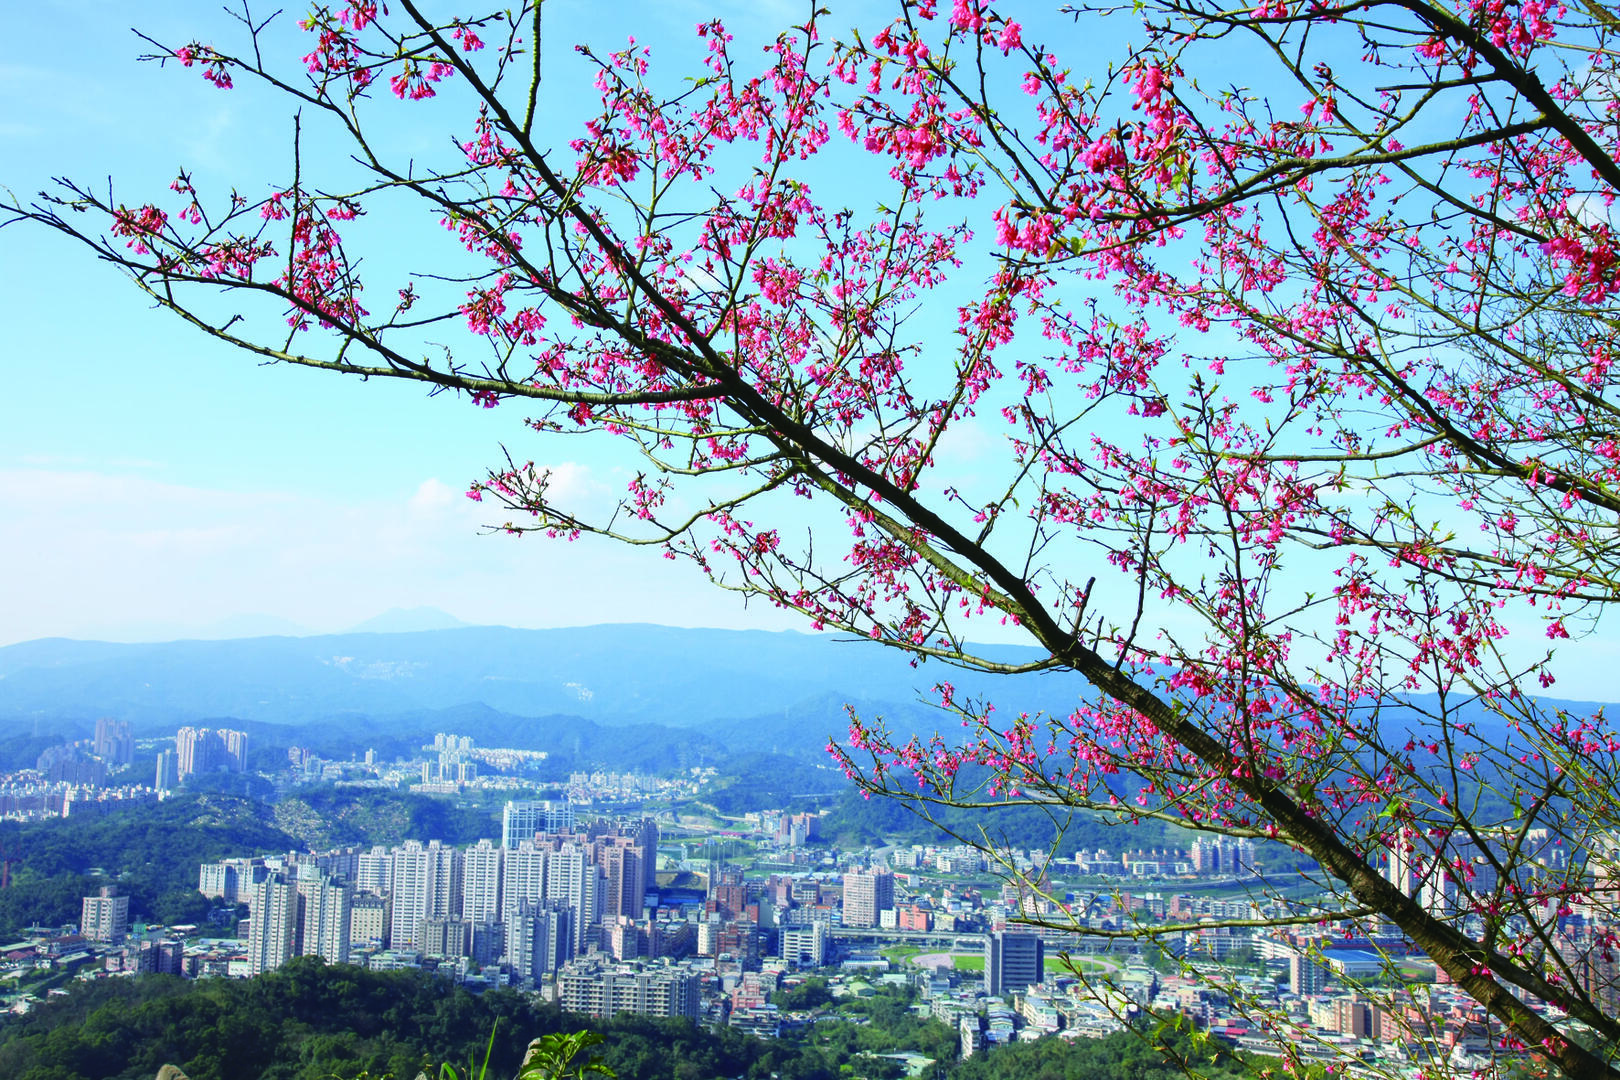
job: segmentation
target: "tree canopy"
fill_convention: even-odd
[[[955,1047],[952,1031],[936,1021],[920,1021],[901,1004],[872,1010],[869,1023],[820,1025],[830,1037],[764,1041],[724,1026],[712,1032],[685,1020],[623,1014],[605,1021],[563,1012],[534,995],[504,990],[475,995],[446,980],[416,972],[376,972],[303,957],[256,979],[184,981],[164,975],[74,984],[68,994],[0,1023],[0,1069],[24,1080],[150,1080],[165,1063],[177,1064],[194,1080],[322,1080],[360,1075],[414,1077],[426,1062],[481,1063],[489,1051],[489,1076],[512,1076],[530,1040],[547,1035],[593,1030],[606,1037],[594,1054],[624,1080],[705,1080],[724,1077],[836,1080],[843,1068],[869,1050],[933,1050],[948,1062]]]

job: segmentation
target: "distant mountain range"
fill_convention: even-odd
[[[351,627],[346,633],[400,633],[463,628],[471,625],[437,608],[425,606],[419,606],[410,609],[394,608]]]
[[[547,630],[463,626],[388,632],[133,644],[47,639],[0,647],[0,736],[86,733],[96,716],[128,719],[139,733],[169,733],[180,725],[217,719],[303,730],[306,741],[322,735],[322,723],[344,736],[409,738],[439,730],[475,734],[480,743],[551,749],[627,750],[636,737],[611,730],[642,725],[646,747],[680,745],[695,753],[819,754],[829,738],[847,732],[846,703],[865,716],[882,715],[899,731],[957,730],[956,719],[926,705],[937,682],[951,681],[959,698],[993,700],[1001,717],[1040,712],[1067,715],[1087,689],[1072,671],[1013,676],[966,672],[935,661],[915,666],[899,651],[831,635],[681,628],[628,624]],[[455,620],[432,609],[388,613],[377,626]],[[991,645],[981,651],[1007,663],[1036,658],[1035,650]],[[1507,737],[1499,719],[1471,710],[1486,740]],[[1412,715],[1396,708],[1383,723],[1407,723]]]
[[[102,715],[131,720],[139,731],[170,731],[182,724],[223,717],[295,726],[338,716],[396,717],[474,705],[518,717],[576,716],[603,726],[647,724],[700,729],[728,748],[783,751],[823,746],[828,735],[845,731],[845,703],[909,729],[955,726],[952,719],[920,703],[937,681],[952,681],[959,693],[990,697],[1003,710],[1071,709],[1083,682],[1071,673],[1012,677],[963,672],[936,662],[912,667],[906,655],[865,642],[789,632],[699,630],[632,624],[548,630],[472,627],[393,632],[128,644],[46,638],[0,648],[0,720],[82,724]],[[1004,646],[991,649],[1001,659],[1020,659],[1034,652]],[[399,611],[385,621],[413,616]]]

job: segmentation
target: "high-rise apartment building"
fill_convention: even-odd
[[[808,968],[820,967],[825,963],[827,930],[824,924],[811,924],[801,926],[785,927],[780,930],[780,949],[782,958],[793,966]]]
[[[215,863],[201,864],[199,871],[199,891],[203,896],[230,904],[246,899],[251,901],[251,889],[258,882],[262,880],[271,872],[262,859],[256,858],[229,858]]]
[[[182,975],[184,966],[184,942],[169,940],[156,941],[152,940],[143,940],[138,947],[138,969],[141,973]]]
[[[436,860],[430,858],[425,847],[418,841],[409,841],[391,852],[391,907],[390,947],[397,950],[415,948],[420,945],[421,921],[431,916],[432,898],[435,891]]]
[[[583,952],[601,921],[603,895],[606,891],[602,874],[586,848],[571,840],[543,836],[539,841],[524,841],[502,853],[500,917],[510,927],[522,905],[551,901],[565,906],[573,912],[567,927],[573,939],[572,952]]]
[[[649,817],[624,817],[611,821],[597,821],[586,829],[586,838],[591,841],[608,840],[615,842],[627,841],[638,852],[643,896],[646,888],[656,885],[656,865],[659,831],[656,821]],[[635,912],[624,912],[639,917],[639,910]]]
[[[645,881],[641,851],[633,837],[601,837],[592,843],[596,853],[595,861],[604,876],[606,887],[603,905],[603,915],[609,919],[621,916],[638,919],[642,914],[645,903]]]
[[[355,885],[357,892],[378,896],[390,894],[392,885],[392,854],[385,848],[379,845],[374,847],[368,852],[359,852],[356,858]]]
[[[642,955],[642,932],[636,921],[627,916],[609,916],[605,921],[601,934],[602,944],[607,952],[616,959],[623,960],[635,959]]]
[[[458,959],[467,955],[470,943],[470,926],[460,919],[444,918],[426,918],[420,922],[420,939],[417,947],[425,956],[443,959]]]
[[[1327,986],[1327,969],[1321,961],[1303,952],[1295,951],[1288,956],[1290,990],[1296,995],[1311,995],[1321,993]]]
[[[750,902],[757,894],[744,879],[739,867],[725,867],[711,870],[708,898],[717,912],[728,918],[734,918],[745,913]]]
[[[212,733],[206,729],[195,729],[188,726],[180,728],[176,735],[176,751],[179,775],[182,780],[201,771],[207,771],[209,754],[209,737]]]
[[[179,786],[180,780],[177,753],[172,750],[164,750],[159,752],[157,759],[154,786],[157,791],[170,791]]]
[[[254,886],[251,892],[248,953],[250,975],[256,976],[278,968],[298,953],[298,884],[283,872],[274,872]]]
[[[104,717],[97,720],[93,747],[94,753],[104,759],[109,766],[116,768],[131,765],[134,755],[134,741],[130,722]]]
[[[465,784],[477,778],[477,763],[473,756],[473,740],[469,737],[440,733],[435,735],[433,747],[437,758],[423,763],[423,784]]]
[[[881,913],[894,907],[894,881],[892,873],[876,869],[864,871],[850,871],[843,876],[843,926],[855,928],[875,928],[879,926]]]
[[[198,890],[206,899],[222,899],[231,894],[233,903],[239,883],[231,867],[224,862],[200,864]]]
[[[47,782],[94,788],[104,786],[106,779],[108,766],[106,761],[85,749],[82,744],[65,744],[49,747],[39,755],[35,767],[44,777]]]
[[[1387,854],[1386,877],[1402,894],[1410,898],[1416,896],[1420,883],[1416,870],[1416,852],[1408,848],[1404,839],[1398,838]]]
[[[215,733],[220,743],[223,760],[223,767],[230,772],[245,772],[247,768],[247,753],[248,737],[246,733],[238,730],[222,729]]]
[[[350,949],[381,948],[388,944],[389,918],[389,901],[381,895],[355,895],[351,903],[350,924]]]
[[[246,772],[247,736],[244,732],[226,729],[193,728],[188,726],[180,728],[176,736],[176,751],[179,779],[183,780],[193,775],[217,771]]]
[[[299,938],[298,955],[318,955],[333,964],[347,963],[350,955],[354,895],[351,884],[312,866],[300,866],[297,883],[299,914]]]
[[[467,922],[478,923],[499,921],[502,911],[502,885],[503,849],[486,839],[463,852],[461,915]]]
[[[430,918],[459,918],[461,895],[461,851],[434,841],[425,846],[417,841],[410,841],[392,851],[392,871],[390,944],[393,949],[408,949],[420,946],[420,921]]]
[[[518,847],[520,843],[534,839],[540,833],[553,834],[571,832],[575,825],[574,809],[567,800],[508,801],[503,811],[502,832],[502,846],[509,849]]]
[[[625,819],[619,823],[619,833],[634,840],[641,860],[644,890],[656,887],[657,858],[660,833],[656,820],[650,817],[644,817],[637,819]]]
[[[510,849],[503,849],[501,896],[502,907],[501,914],[502,921],[510,923],[520,905],[526,902],[537,902],[545,898],[548,861],[549,852],[535,845],[534,841],[525,841]]]
[[[128,917],[130,898],[126,895],[119,895],[115,886],[104,886],[96,895],[82,898],[80,932],[86,940],[114,944],[122,943],[128,935],[129,921]]]
[[[357,847],[333,849],[317,853],[296,853],[288,856],[286,862],[304,872],[305,867],[312,867],[326,876],[353,884],[358,872],[358,861],[362,851]]]
[[[501,921],[469,924],[470,932],[469,956],[474,966],[479,969],[499,963],[504,954],[506,937],[506,924]]]
[[[548,854],[546,863],[545,898],[565,904],[576,912],[571,924],[575,943],[575,954],[585,952],[589,942],[594,940],[603,915],[606,883],[602,872],[584,848],[574,843],[563,843]]]
[[[505,958],[511,969],[513,983],[525,987],[536,987],[546,978],[552,976],[575,955],[572,908],[559,901],[524,902],[517,909],[507,927]]]

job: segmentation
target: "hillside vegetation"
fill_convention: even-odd
[[[554,1032],[596,1030],[607,1038],[596,1051],[621,1080],[845,1080],[852,1076],[891,1080],[902,1073],[898,1063],[877,1054],[910,1049],[936,1058],[942,1080],[1072,1080],[1172,1080],[1190,1075],[1227,1076],[1238,1064],[1213,1044],[1195,1050],[1185,1035],[1125,1032],[1100,1040],[1056,1041],[997,1049],[963,1063],[954,1060],[955,1032],[936,1021],[918,1019],[907,1007],[908,995],[893,992],[846,1005],[793,1037],[766,1041],[726,1028],[711,1031],[684,1020],[623,1015],[607,1022],[568,1013],[527,994],[495,990],[478,997],[443,980],[413,972],[375,972],[303,958],[258,979],[187,982],[163,975],[75,984],[71,992],[24,1016],[0,1020],[0,1075],[12,1080],[150,1080],[165,1063],[181,1066],[192,1080],[330,1080],[358,1075],[412,1077],[428,1063],[482,1061],[493,1031],[490,1077],[512,1076],[530,1039]]]

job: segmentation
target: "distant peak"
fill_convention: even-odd
[[[394,608],[349,628],[348,633],[399,633],[453,629],[465,627],[469,624],[442,610],[431,606],[420,606],[411,608]]]

